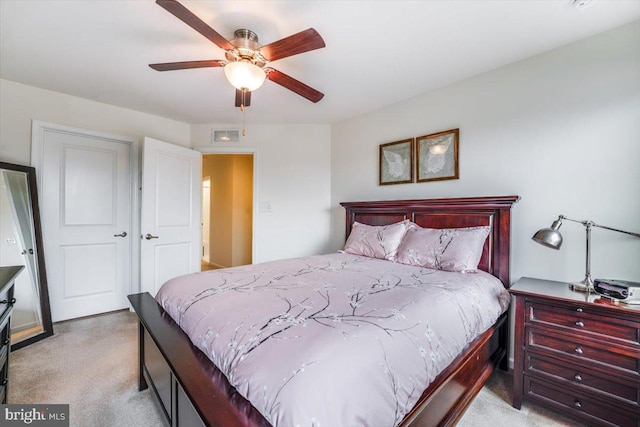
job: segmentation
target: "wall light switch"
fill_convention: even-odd
[[[259,211],[262,212],[272,212],[272,206],[271,202],[260,202],[259,205]]]

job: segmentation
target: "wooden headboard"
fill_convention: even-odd
[[[499,278],[507,289],[510,285],[510,214],[511,206],[519,200],[519,196],[501,196],[493,197],[453,198],[410,200],[349,202],[340,203],[346,209],[346,237],[350,234],[353,221],[370,225],[386,225],[408,219],[425,228],[457,228],[490,225],[492,229],[483,249],[483,253],[478,268],[487,272]]]

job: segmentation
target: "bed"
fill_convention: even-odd
[[[145,293],[128,296],[139,318],[139,374],[140,391],[149,388],[157,399],[161,411],[171,426],[270,426],[269,421],[232,386],[227,378],[189,338],[171,317],[169,307],[166,312],[151,295]],[[510,211],[518,196],[490,197],[342,203],[346,213],[346,237],[350,234],[354,223],[382,226],[411,219],[417,226],[437,229],[490,226],[489,236],[485,241],[478,268],[497,278],[506,289],[509,285]],[[396,423],[401,426],[454,425],[496,367],[507,368],[506,358],[508,345],[507,313],[505,311],[493,324],[464,347],[461,353],[436,376],[422,393],[418,389],[415,405]],[[335,254],[336,262],[344,262],[345,255]],[[316,391],[311,387],[309,396]]]

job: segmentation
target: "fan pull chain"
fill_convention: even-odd
[[[242,101],[240,107],[242,114],[242,124],[243,122],[242,136],[246,136],[245,121],[245,102],[246,90],[243,89],[242,92]]]
[[[245,110],[243,102],[240,107],[240,108],[242,112],[242,123],[243,127],[242,132],[242,136],[246,136],[245,121]]]

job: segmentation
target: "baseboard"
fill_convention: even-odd
[[[209,262],[208,265],[217,269],[222,269],[227,268],[229,267],[223,266],[213,262]]]

